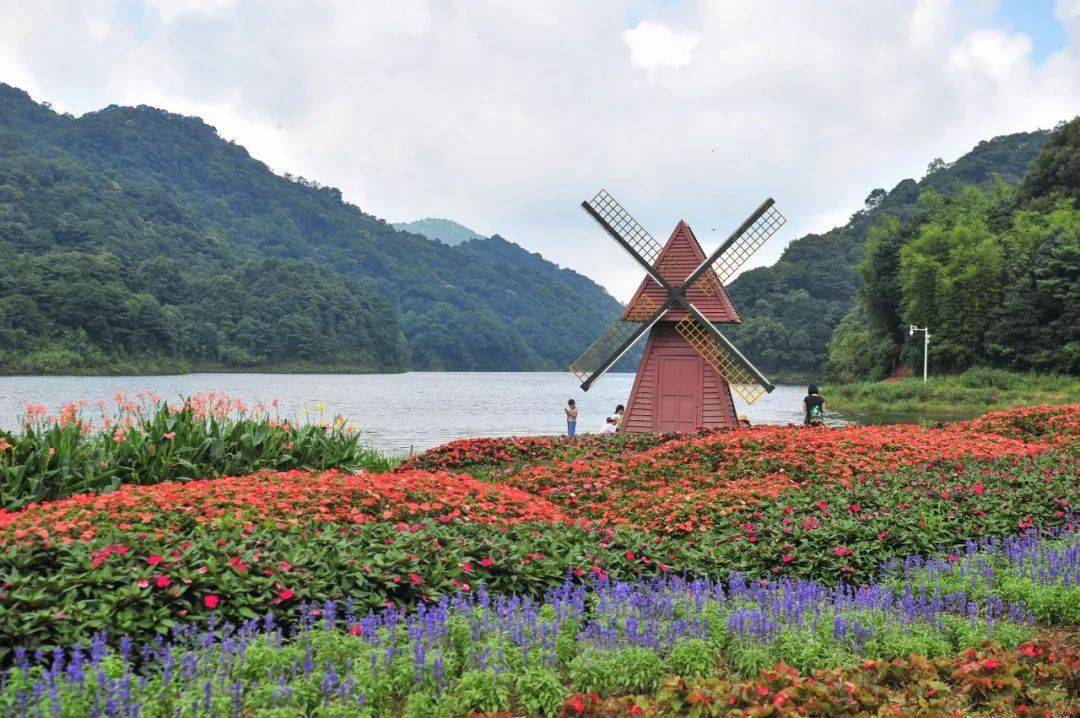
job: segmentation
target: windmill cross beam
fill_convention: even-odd
[[[645,279],[619,319],[610,326],[569,366],[585,391],[648,332],[648,341],[627,403],[626,428],[631,431],[681,431],[737,423],[731,392],[737,393],[750,403],[775,387],[719,330],[715,323],[737,323],[741,320],[723,285],[786,221],[775,208],[772,198],[765,201],[707,258],[686,222],[681,221],[663,246],[604,189],[581,206],[645,271]]]
[[[774,205],[774,199],[768,198],[704,261],[678,286],[673,285],[651,264],[602,216],[585,200],[580,205],[667,293],[667,300],[644,325],[639,328],[614,351],[609,359],[582,382],[581,387],[585,391],[623,355],[649,329],[673,306],[680,305],[702,325],[714,339],[724,345],[729,352],[733,353],[760,384],[769,392],[776,387],[742,355],[739,351],[687,298],[686,293],[715,262],[762,216]]]

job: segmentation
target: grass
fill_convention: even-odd
[[[968,417],[992,410],[1045,403],[1062,404],[1080,401],[1080,377],[1048,374],[1023,374],[994,369],[975,368],[958,375],[930,378],[927,382],[914,378],[893,382],[864,382],[826,386],[822,388],[829,409],[858,414],[872,414],[884,419],[924,414],[940,417]]]

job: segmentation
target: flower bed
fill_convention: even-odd
[[[963,458],[978,460],[999,457],[1027,457],[1046,452],[1048,445],[954,429],[930,429],[908,426],[852,427],[838,430],[816,430],[797,427],[767,427],[721,432],[671,441],[647,451],[607,460],[572,460],[525,467],[498,480],[550,500],[575,517],[612,525],[627,525],[658,532],[698,532],[716,525],[734,510],[779,497],[805,486],[845,489],[858,482],[870,481],[900,467],[929,466]]]
[[[6,714],[31,715],[39,709],[70,715],[173,715],[177,714],[439,716],[500,712],[546,716],[680,713],[689,705],[714,706],[716,715],[836,714],[907,706],[933,716],[931,709],[1043,707],[1065,712],[1080,674],[1080,656],[1028,641],[1025,609],[990,599],[973,602],[963,594],[892,592],[884,585],[831,589],[812,583],[668,581],[600,584],[593,593],[570,583],[550,592],[545,603],[476,591],[404,614],[395,609],[359,616],[348,603],[300,606],[298,630],[278,626],[272,618],[247,621],[241,628],[176,629],[170,640],[143,644],[123,639],[113,651],[100,636],[89,645],[49,654],[19,651],[0,688],[0,705]],[[1004,643],[1004,648],[975,649],[988,637]]]
[[[173,405],[149,393],[140,393],[134,400],[119,392],[111,405],[98,401],[98,417],[93,417],[85,400],[64,405],[56,414],[50,416],[44,406],[27,404],[21,433],[0,432],[0,507],[15,508],[34,501],[55,499],[86,491],[108,491],[127,484],[148,484],[254,472],[265,467],[278,470],[299,469],[389,470],[393,463],[378,452],[362,447],[359,436],[341,416],[304,424],[293,423],[277,414],[277,404],[248,406],[240,400],[215,392],[191,397]]]
[[[288,622],[301,601],[350,601],[357,613],[392,606],[435,605],[445,596],[479,590],[537,599],[569,578],[585,584],[680,576],[727,580],[732,574],[857,585],[872,582],[884,562],[916,554],[928,555],[971,539],[1075,527],[1074,508],[1080,500],[1080,460],[1071,437],[1070,409],[933,429],[907,426],[823,430],[769,427],[711,432],[691,436],[513,440],[491,440],[472,453],[447,448],[426,458],[446,467],[469,460],[477,476],[407,469],[393,474],[289,471],[146,486],[127,485],[110,494],[77,496],[0,513],[0,663],[10,661],[16,645],[45,649],[88,641],[100,629],[140,642],[210,616],[230,626],[268,614]],[[1040,585],[1009,593],[994,583],[994,596],[1021,599],[1049,621],[1038,596],[1058,593]],[[806,669],[819,665],[784,654],[768,653]],[[1047,416],[1048,430],[1033,426],[1031,416]],[[985,600],[986,585],[963,589]],[[937,654],[974,644],[952,642]],[[759,668],[769,663],[746,660],[741,665]]]
[[[146,486],[129,485],[105,495],[84,494],[57,501],[31,505],[18,512],[0,511],[0,531],[16,543],[25,541],[58,542],[90,541],[101,528],[111,526],[130,532],[143,532],[160,537],[168,533],[177,534],[196,526],[238,523],[249,527],[290,526],[311,523],[337,523],[345,526],[378,521],[396,524],[469,522],[509,524],[525,521],[560,522],[568,520],[560,510],[544,500],[512,487],[497,486],[462,474],[411,472],[391,474],[346,474],[341,472],[265,471],[246,476]]]
[[[965,422],[957,426],[969,432],[991,433],[1027,441],[1044,441],[1063,446],[1074,444],[1080,440],[1080,404],[1068,404],[1064,405],[1041,405],[991,412],[972,420]]]

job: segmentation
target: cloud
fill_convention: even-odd
[[[755,261],[764,264],[776,259],[786,241],[810,231],[822,231],[860,207],[869,190],[921,174],[931,157],[954,158],[988,136],[1054,125],[1080,109],[1080,19],[1075,0],[1058,0],[1055,17],[1070,29],[1066,46],[1039,62],[1032,59],[1031,38],[998,26],[992,2],[855,3],[712,0],[675,4],[614,0],[593,3],[408,0],[390,3],[193,0],[177,3],[149,0],[142,6],[85,0],[56,0],[30,4],[0,1],[0,77],[77,114],[113,103],[157,105],[203,118],[274,168],[340,187],[348,200],[388,220],[447,216],[486,234],[497,233],[600,280],[622,299],[634,290],[641,275],[579,208],[579,202],[605,186],[660,239],[683,217],[706,245],[714,245],[768,195],[791,221]]]
[[[637,25],[623,33],[622,38],[631,50],[631,60],[634,65],[645,70],[653,77],[659,69],[683,67],[691,62],[693,49],[701,41],[701,36],[694,33],[677,30],[660,23],[649,20],[642,20]]]
[[[234,9],[237,4],[236,0],[146,0],[148,6],[155,11],[162,21],[167,24],[191,17],[211,18],[225,14]]]

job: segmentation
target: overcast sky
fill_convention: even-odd
[[[0,79],[77,116],[110,104],[146,104],[201,117],[272,167],[341,188],[346,199],[389,221],[446,216],[485,234],[496,233],[596,279],[625,300],[641,275],[578,206],[604,186],[662,241],[684,217],[708,250],[768,195],[791,221],[757,259],[770,264],[790,239],[843,223],[870,191],[922,173],[931,158],[954,159],[982,139],[1014,131],[1047,128],[1080,112],[1080,0],[823,2],[505,1],[294,2],[222,0],[34,1],[0,0]]]

